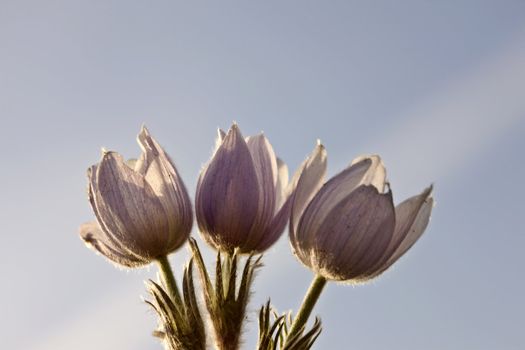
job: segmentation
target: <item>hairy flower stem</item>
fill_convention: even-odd
[[[306,294],[302,304],[293,322],[287,337],[287,339],[291,339],[294,335],[301,331],[301,330],[305,325],[319,297],[322,292],[327,280],[323,277],[317,274],[314,278]]]
[[[162,282],[168,293],[173,299],[176,305],[182,305],[182,301],[180,293],[170,264],[167,256],[162,256],[156,260],[159,267]]]

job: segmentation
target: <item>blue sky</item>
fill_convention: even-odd
[[[77,236],[79,224],[92,218],[85,191],[87,167],[98,160],[101,146],[134,158],[139,151],[134,138],[144,122],[175,161],[192,195],[200,168],[210,156],[217,127],[227,128],[235,119],[246,136],[263,130],[280,156],[294,170],[320,138],[328,149],[330,175],[335,173],[362,152],[382,154],[397,203],[434,182],[437,205],[428,231],[413,249],[384,276],[366,286],[329,285],[314,312],[322,317],[324,328],[316,349],[524,349],[522,328],[525,323],[525,285],[523,281],[525,230],[523,222],[525,123],[525,3],[521,1],[361,1],[211,2],[139,1],[5,1],[0,1],[0,116],[3,128],[0,144],[4,152],[0,179],[4,185],[0,207],[4,253],[0,257],[2,308],[0,314],[0,337],[3,348],[36,350],[77,349],[161,349],[150,335],[156,320],[138,296],[146,294],[141,280],[156,276],[154,268],[128,272],[118,270],[85,248]],[[254,312],[270,296],[279,310],[296,309],[312,276],[291,254],[285,234],[265,258],[265,268],[259,273],[250,309]],[[257,323],[251,322],[245,337],[246,348],[253,348]],[[188,256],[185,248],[170,258],[178,271]]]

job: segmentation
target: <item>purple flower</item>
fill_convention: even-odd
[[[242,253],[262,252],[274,244],[281,235],[287,223],[291,207],[290,194],[294,187],[288,184],[288,168],[275,154],[271,145],[265,136],[261,134],[244,139],[235,123],[226,134],[220,129],[216,150],[210,161],[201,172],[198,182],[195,203],[197,221],[202,235],[207,242],[217,249],[228,251],[239,248]]]
[[[290,238],[295,254],[301,262],[318,274],[330,280],[364,282],[381,274],[400,258],[418,239],[423,233],[429,221],[433,204],[432,187],[427,188],[420,194],[412,197],[394,207],[392,193],[386,182],[386,171],[379,156],[366,156],[355,159],[350,166],[324,184],[324,178],[326,171],[326,152],[323,145],[319,145],[302,167],[293,201],[290,222]]]
[[[80,226],[80,237],[90,246],[113,262],[125,267],[134,267],[150,263],[152,260],[165,256],[179,248],[189,237],[193,221],[191,203],[184,185],[172,161],[144,126],[137,138],[143,152],[138,160],[125,162],[119,154],[114,152],[104,152],[101,162],[88,169],[89,189],[89,199],[97,220]]]

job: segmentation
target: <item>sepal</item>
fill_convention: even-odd
[[[183,299],[179,300],[175,299],[168,294],[161,285],[151,280],[147,284],[148,293],[154,298],[151,300],[144,301],[151,306],[159,316],[159,330],[154,331],[153,335],[162,339],[167,350],[206,350],[206,341],[205,326],[199,308],[196,296],[193,280],[193,260],[192,258],[184,269],[183,286]]]
[[[292,312],[283,314],[279,316],[277,312],[271,305],[269,299],[266,304],[262,306],[259,312],[259,338],[257,350],[310,350],[322,330],[320,319],[316,317],[312,328],[305,333],[305,325],[294,335],[288,338],[289,331],[293,322]]]
[[[249,299],[255,271],[262,266],[261,261],[261,256],[255,258],[253,254],[246,258],[239,282],[238,280],[238,266],[240,257],[240,253],[238,249],[223,256],[220,251],[217,254],[215,283],[212,282],[206,267],[199,248],[195,240],[190,238],[190,246],[200,275],[204,298],[214,332],[216,345],[218,349],[223,350],[238,349],[246,313],[246,309]]]

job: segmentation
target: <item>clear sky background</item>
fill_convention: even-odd
[[[396,203],[434,182],[437,205],[427,233],[395,267],[373,283],[360,287],[329,284],[314,312],[322,317],[324,329],[315,349],[492,350],[525,349],[525,253],[524,199],[525,195],[525,1],[221,1],[46,1],[0,0],[0,104],[2,161],[1,168],[0,343],[2,349],[43,350],[77,349],[128,350],[162,349],[150,335],[155,326],[155,317],[138,296],[146,294],[141,280],[155,277],[155,268],[121,272],[84,247],[77,234],[80,223],[93,219],[86,197],[85,168],[99,160],[101,146],[135,157],[140,152],[134,138],[144,122],[174,159],[192,195],[200,168],[210,156],[217,127],[227,128],[236,119],[245,135],[264,131],[281,157],[295,170],[320,137],[328,149],[330,174],[334,174],[361,153],[380,153],[385,160]],[[253,349],[257,331],[255,313],[269,295],[280,310],[296,309],[311,279],[311,273],[292,256],[286,234],[264,257],[265,267],[258,276],[244,348]],[[187,255],[186,247],[170,258],[179,274]]]

